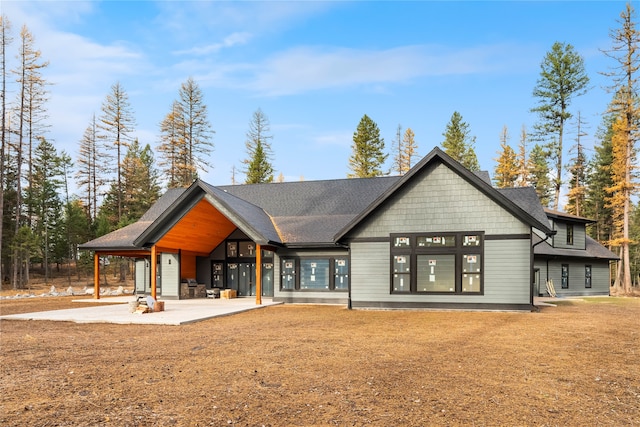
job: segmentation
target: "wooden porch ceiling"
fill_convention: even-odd
[[[167,248],[204,254],[208,254],[224,240],[235,228],[237,227],[209,203],[206,199],[203,199],[195,206],[170,230],[155,244],[159,247]]]

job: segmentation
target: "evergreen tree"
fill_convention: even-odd
[[[266,116],[259,107],[253,114],[246,136],[245,144],[247,153],[247,157],[243,162],[246,166],[245,173],[246,177],[245,184],[251,184],[273,182],[274,176],[274,170],[272,164],[272,151],[270,141],[273,137],[270,133],[270,124],[267,116]]]
[[[533,91],[533,95],[538,101],[538,106],[533,108],[532,112],[538,113],[539,120],[535,127],[537,138],[542,141],[546,141],[551,158],[554,164],[553,190],[554,192],[553,209],[557,210],[562,186],[563,154],[563,147],[564,129],[566,121],[572,117],[568,109],[573,98],[586,93],[589,79],[585,71],[583,58],[577,53],[572,45],[556,42],[545,56],[541,65],[540,77]]]
[[[5,204],[5,166],[7,159],[6,155],[8,146],[9,133],[7,117],[7,102],[6,98],[7,88],[6,82],[7,72],[6,51],[12,40],[11,35],[11,25],[6,16],[0,14],[0,72],[2,76],[2,80],[0,93],[1,135],[0,158],[0,217],[3,221],[0,225],[0,279],[4,280],[6,268],[5,267],[5,255],[6,251],[4,250],[5,242],[4,238],[5,222],[4,208]]]
[[[513,187],[518,177],[518,172],[517,157],[515,152],[508,143],[509,136],[507,127],[505,125],[500,137],[501,143],[501,149],[498,153],[497,163],[494,172],[494,181],[496,186],[500,188]]]
[[[400,125],[398,125],[394,147],[397,151],[394,161],[394,171],[400,175],[404,175],[412,168],[413,158],[417,157],[417,150],[418,146],[415,140],[415,135],[411,128],[407,128],[402,137],[402,129]]]
[[[637,29],[635,11],[629,2],[620,17],[620,28],[610,31],[613,47],[605,54],[616,61],[616,65],[608,75],[613,81],[612,89],[617,93],[609,109],[616,117],[613,130],[612,145],[613,160],[612,165],[613,186],[609,190],[614,197],[611,202],[621,205],[614,208],[615,241],[620,244],[621,261],[616,276],[615,284],[622,292],[631,293],[630,247],[631,241],[629,233],[631,208],[631,197],[637,189],[637,182],[633,170],[636,166],[636,144],[639,137],[638,123],[640,119],[640,109],[638,105],[638,70],[640,66],[640,33]]]
[[[610,114],[603,117],[603,122],[596,135],[599,144],[594,145],[594,155],[588,166],[589,173],[586,178],[587,196],[585,200],[584,215],[596,221],[594,224],[587,226],[591,236],[592,237],[605,245],[611,240],[612,224],[611,220],[612,216],[611,208],[607,207],[607,200],[608,194],[605,189],[612,187],[613,183],[611,171],[611,165],[613,158],[611,140],[613,133],[613,115]]]
[[[76,183],[83,195],[85,209],[87,217],[94,221],[96,219],[98,207],[98,196],[104,183],[104,178],[105,166],[102,161],[104,157],[97,140],[96,125],[96,119],[94,114],[92,120],[86,129],[80,142],[77,162],[79,167],[76,173]]]
[[[365,114],[360,121],[353,136],[352,154],[349,160],[349,165],[352,172],[347,176],[351,178],[357,177],[360,178],[382,176],[383,174],[381,169],[388,156],[384,151],[384,139],[380,137],[380,132],[376,123]]]
[[[526,127],[523,125],[521,129],[520,137],[520,141],[518,147],[517,161],[518,173],[518,178],[516,182],[516,187],[525,187],[530,185],[529,171],[531,168],[530,162],[527,156],[527,150],[526,146],[528,137],[527,134]]]
[[[131,134],[134,132],[135,120],[126,92],[118,81],[111,87],[111,91],[107,96],[102,105],[102,115],[99,119],[98,124],[98,128],[103,132],[98,136],[103,139],[105,148],[111,151],[116,150],[115,162],[115,167],[107,168],[116,171],[115,187],[116,213],[119,222],[122,215],[123,200],[122,165],[122,159],[125,153],[124,148],[128,147],[132,139]]]
[[[529,177],[530,177],[531,184],[535,189],[540,201],[543,206],[548,206],[550,201],[551,185],[549,177],[549,167],[547,162],[548,152],[540,145],[536,144],[531,151],[529,159],[530,163]]]
[[[413,159],[418,157],[418,145],[415,139],[415,135],[411,128],[407,128],[404,135],[403,140],[404,150],[403,152],[407,167],[410,169],[414,164]]]
[[[33,139],[39,137],[38,132],[42,130],[39,124],[44,112],[44,102],[46,98],[44,88],[45,84],[40,71],[48,66],[48,62],[42,62],[40,58],[41,52],[34,47],[34,39],[27,27],[23,25],[20,35],[20,43],[18,57],[18,67],[13,71],[19,84],[18,95],[14,114],[17,119],[17,127],[11,130],[16,133],[17,140],[14,148],[16,155],[15,169],[16,173],[16,201],[15,212],[16,216],[14,238],[18,240],[23,221],[23,192],[22,183],[23,179],[22,170],[26,152],[29,186],[32,181],[32,166],[31,162]],[[18,249],[20,245],[14,245],[12,282],[15,290],[18,286],[18,279],[20,267],[24,260],[19,257],[26,252]],[[32,196],[28,196],[27,201],[29,202],[26,221],[28,225],[31,221]],[[28,281],[28,264],[25,273],[20,281],[24,280]]]
[[[184,150],[182,154],[184,164],[182,181],[183,185],[190,185],[198,176],[198,169],[207,172],[211,166],[208,160],[213,149],[212,136],[214,132],[208,119],[207,107],[203,100],[203,95],[201,90],[197,83],[190,77],[181,86],[179,93],[180,112],[182,113],[182,117],[179,122],[183,126],[182,130],[184,141]]]
[[[580,113],[578,112],[576,124],[577,124],[576,143],[569,151],[575,155],[570,160],[569,168],[570,175],[569,184],[568,201],[564,211],[579,216],[583,213],[586,195],[587,160],[583,145],[580,139],[587,134],[583,132],[583,124]]]
[[[480,167],[477,158],[474,147],[475,143],[475,136],[470,136],[469,125],[463,121],[461,114],[456,111],[452,115],[450,122],[447,124],[446,129],[443,135],[445,139],[442,143],[445,153],[471,171],[479,171]]]
[[[135,222],[144,214],[159,197],[160,193],[160,187],[158,183],[158,174],[154,166],[154,160],[152,151],[148,144],[142,149],[136,139],[129,147],[123,163],[123,181],[125,200],[123,208],[123,215],[119,225]]]
[[[168,188],[187,187],[198,177],[198,170],[207,171],[210,166],[208,159],[213,149],[212,139],[214,132],[208,119],[207,107],[204,103],[202,91],[194,80],[190,77],[181,86],[178,100],[174,101],[170,111],[160,124],[160,142],[158,149],[161,155],[159,164],[164,175],[168,180]]]
[[[62,204],[58,193],[62,187],[64,172],[62,168],[62,158],[58,155],[54,146],[44,138],[40,138],[40,142],[36,148],[33,164],[34,177],[32,186],[28,188],[33,200],[33,221],[32,226],[34,233],[38,238],[38,242],[41,258],[45,273],[45,279],[48,279],[48,266],[52,256],[54,243],[64,227],[63,219]]]

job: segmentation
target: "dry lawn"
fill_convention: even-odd
[[[283,305],[183,326],[140,326],[1,320],[0,381],[0,425],[7,426],[212,426],[409,425],[528,425],[640,425],[640,298],[596,298],[584,301],[569,301],[536,313],[403,311],[351,311],[342,307]],[[66,297],[0,301],[1,314],[81,306]]]

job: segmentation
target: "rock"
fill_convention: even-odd
[[[75,292],[72,286],[69,286],[66,291],[67,294],[70,295],[74,295],[75,293]]]

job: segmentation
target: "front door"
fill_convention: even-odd
[[[256,278],[255,263],[238,263],[238,296],[247,296],[256,294]]]

